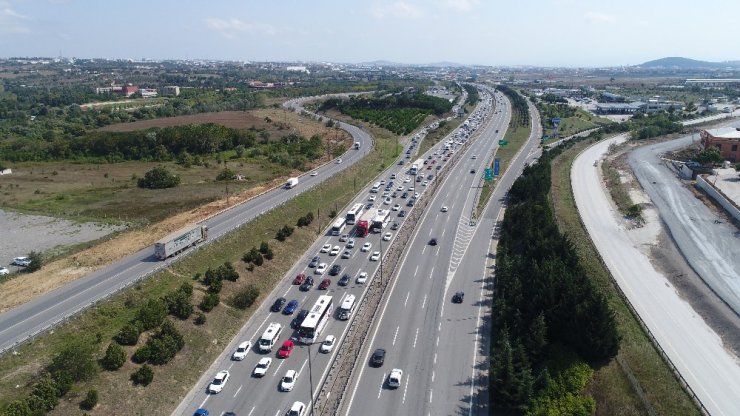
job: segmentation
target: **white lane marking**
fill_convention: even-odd
[[[424,245],[422,250],[421,254],[422,256],[425,252],[427,245]]]
[[[274,377],[278,374],[281,367],[284,364],[285,360],[286,359],[282,359],[281,358],[280,363],[273,373],[272,377]]]
[[[406,384],[405,383],[403,398],[402,403],[405,403],[406,396],[409,380],[410,377],[411,376],[407,377]]]
[[[244,385],[240,385],[240,386],[236,392],[233,397],[235,398],[239,393],[241,390],[243,386]]]
[[[297,374],[296,378],[300,376],[305,366],[308,361],[306,358],[303,363]]]
[[[425,294],[423,301],[423,303],[421,307],[423,310],[425,307],[426,302],[427,298],[427,295]]]
[[[291,288],[293,287],[289,286],[285,292],[283,293],[282,297],[287,297],[289,293]]]
[[[440,345],[439,344],[439,336],[437,336],[436,342],[436,346]]]
[[[205,407],[204,406],[205,404],[208,399],[211,395],[210,393],[207,393],[206,397],[200,405],[199,408]]]
[[[429,275],[429,279],[431,279],[433,275],[434,271],[434,265],[431,270]]]
[[[400,326],[398,326],[395,332],[393,340],[392,345],[395,345],[397,335],[400,328]]]
[[[441,322],[439,322],[438,327],[438,331],[441,331]]]
[[[410,294],[410,292],[408,292],[404,303],[404,307],[406,307]]]
[[[228,368],[227,369],[227,370],[231,370],[231,369],[233,366],[234,365],[233,361],[232,361]]]
[[[416,348],[417,338],[418,340],[419,327],[418,329],[417,327],[416,332],[413,344],[413,348],[415,349]]]
[[[415,276],[417,275],[419,266],[417,265],[415,269],[414,276]]]
[[[430,390],[429,404],[430,403],[432,403],[433,394],[433,390]]]
[[[380,397],[383,389],[383,385],[386,377],[386,373],[383,373],[380,384],[378,395],[378,400]]]
[[[437,362],[437,354],[435,351],[434,357],[434,361],[433,361],[435,365]]]
[[[276,412],[275,416],[279,416],[279,415],[282,411],[280,409]]]
[[[248,416],[251,416],[254,411],[256,408],[256,406],[253,406],[253,407],[248,414]]]
[[[272,315],[268,314],[262,322],[257,329],[250,338],[250,341],[256,337],[259,332],[260,334],[261,329],[270,317]]]

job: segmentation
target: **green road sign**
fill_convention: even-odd
[[[501,146],[507,145],[509,142],[507,140],[501,139],[503,140],[499,140],[498,144]]]
[[[489,182],[493,180],[493,170],[490,168],[485,168],[484,175],[484,180]]]

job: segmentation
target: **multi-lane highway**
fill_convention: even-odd
[[[537,147],[541,133],[538,113],[531,106],[533,129],[530,138],[498,183],[489,203],[480,217],[471,225],[470,214],[476,198],[479,176],[468,173],[474,168],[479,173],[484,166],[490,166],[490,155],[508,124],[509,110],[508,102],[500,98],[506,105],[499,105],[501,115],[463,156],[461,162],[435,195],[429,210],[418,226],[401,263],[394,284],[366,342],[341,412],[346,415],[407,414],[425,415],[488,414],[487,368],[489,299],[485,294],[490,290],[491,276],[490,262],[492,253],[491,238],[507,191],[524,166],[539,155]],[[395,367],[404,371],[400,388],[390,388],[387,382],[389,373]],[[385,364],[377,368],[369,364],[371,355],[378,347],[386,350]],[[458,290],[464,292],[463,303],[453,303],[451,299]],[[428,245],[430,238],[438,238],[437,246]],[[448,212],[442,212],[441,206],[447,206]]]
[[[0,315],[0,353],[5,352],[95,303],[149,275],[181,257],[189,254],[190,250],[166,261],[157,261],[153,256],[153,248],[147,247],[112,264]],[[340,122],[341,127],[349,132],[360,145],[360,150],[349,150],[342,157],[342,163],[328,163],[309,174],[301,175],[299,184],[291,189],[276,188],[213,217],[203,223],[209,227],[209,241],[212,241],[319,184],[333,175],[358,161],[372,150],[373,140],[366,132],[354,126]],[[300,109],[301,100],[295,100],[291,102],[292,108]]]
[[[320,386],[327,374],[334,356],[340,348],[349,322],[336,319],[337,313],[333,313],[320,337],[321,341],[328,335],[335,335],[339,340],[331,354],[320,353],[318,343],[311,346],[297,343],[289,358],[279,359],[274,352],[285,340],[296,338],[297,333],[289,326],[296,313],[288,315],[267,310],[274,298],[282,297],[299,301],[298,310],[310,308],[320,295],[331,295],[336,310],[350,294],[361,300],[364,290],[374,282],[370,280],[363,284],[357,283],[357,278],[361,272],[367,272],[372,280],[380,262],[369,259],[375,251],[386,251],[395,238],[394,221],[402,226],[406,217],[400,216],[400,210],[409,210],[408,200],[418,191],[421,198],[432,198],[427,189],[434,185],[437,167],[454,160],[442,152],[443,141],[423,156],[427,162],[419,174],[419,183],[407,172],[410,164],[394,165],[379,177],[390,183],[392,174],[397,174],[386,202],[379,192],[375,205],[389,210],[396,204],[402,205],[398,211],[391,211],[390,224],[380,233],[372,233],[365,237],[355,237],[356,245],[349,259],[318,252],[323,245],[338,246],[344,250],[345,243],[339,241],[339,237],[326,235],[318,239],[305,255],[291,270],[283,283],[274,290],[272,296],[255,314],[182,402],[173,414],[193,414],[197,408],[206,408],[213,414],[231,411],[247,415],[274,415],[286,412],[295,401],[300,401],[309,406],[313,403]],[[272,321],[281,324],[284,329],[274,350],[268,354],[259,354],[256,348],[252,348],[245,360],[238,362],[230,361],[229,356],[240,342],[248,340],[254,345]],[[467,173],[472,165],[482,169],[483,157],[470,165],[465,157],[460,157],[456,170],[447,175],[448,180],[438,189],[451,189],[456,176],[462,176],[463,183],[471,184],[483,171],[473,174]],[[231,372],[232,377],[224,391],[216,395],[207,393],[206,389],[211,378],[219,371],[225,369]],[[313,255],[319,255],[328,268],[339,264],[342,269],[337,276],[318,275],[308,265]],[[298,380],[292,392],[280,392],[277,387],[287,370],[297,370]],[[315,277],[315,286],[307,291],[301,291],[298,286],[291,284],[292,278],[300,273]],[[479,150],[481,155],[489,153],[494,138],[482,133],[470,148]],[[253,368],[262,357],[272,357],[272,364],[263,378],[252,377]],[[503,130],[508,117],[508,110],[497,115],[487,124]],[[459,217],[467,206],[450,204],[450,218]],[[332,280],[328,290],[317,290],[316,285],[327,276]],[[352,278],[347,286],[337,286],[337,280],[346,273]],[[360,193],[357,202],[368,203],[369,187]],[[474,117],[490,106],[486,104],[486,94],[482,94],[483,101]],[[392,233],[390,241],[381,241],[381,236],[388,232]],[[365,253],[360,247],[369,242],[371,246]],[[422,185],[430,174],[433,178],[428,185]],[[434,248],[429,246],[428,254],[432,253]],[[403,199],[403,192],[410,194]],[[469,184],[465,192],[471,192]],[[452,144],[455,149],[460,144]]]

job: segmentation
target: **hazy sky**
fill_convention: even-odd
[[[406,63],[452,62],[491,65],[599,66],[630,65],[666,56],[679,56],[715,61],[740,60],[740,48],[737,41],[740,0],[364,0],[260,0],[0,0],[0,56],[72,56],[76,57],[252,60],[360,62],[380,59]]]

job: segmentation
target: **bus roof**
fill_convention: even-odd
[[[314,328],[318,323],[322,315],[331,304],[332,296],[328,295],[321,295],[317,300],[310,310],[309,313],[304,320],[300,326],[303,327]]]

